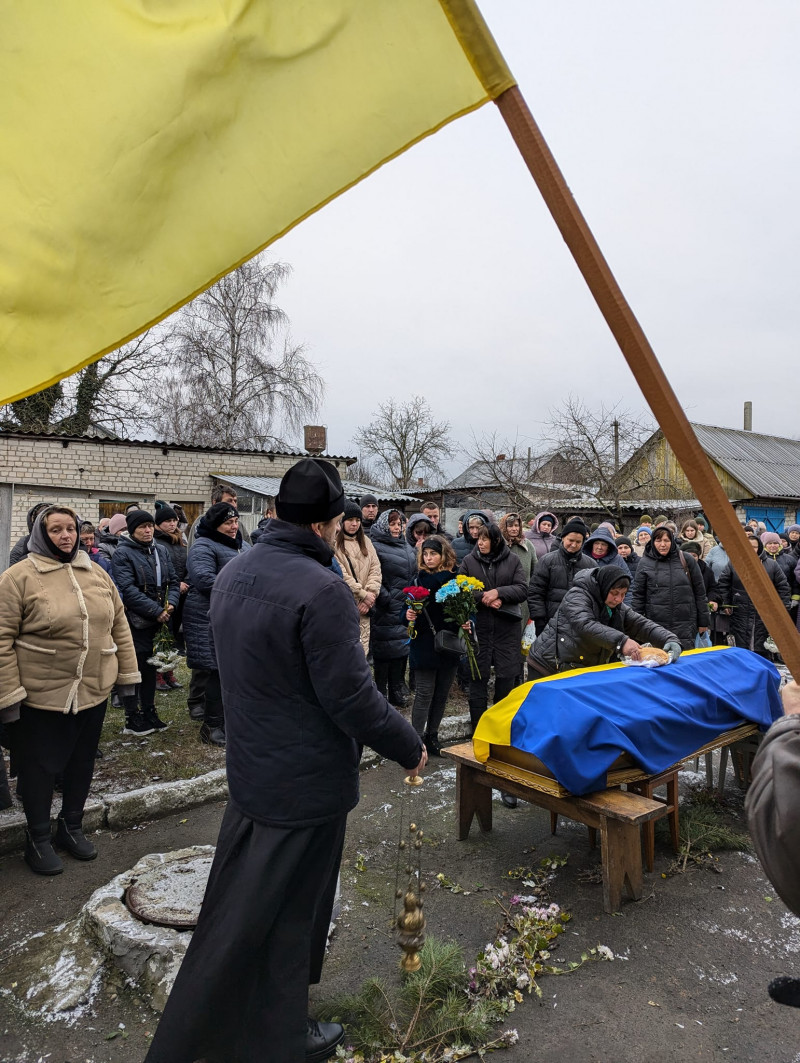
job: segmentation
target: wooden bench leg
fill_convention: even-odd
[[[643,890],[641,843],[639,827],[634,824],[602,817],[600,828],[601,832],[604,910],[610,914],[620,908],[623,885],[632,899],[637,900],[641,898]]]
[[[480,785],[476,780],[474,770],[463,764],[457,762],[456,785],[456,812],[458,835],[458,840],[464,840],[468,837],[472,820],[476,815],[482,832],[489,832],[492,828],[492,788]]]
[[[671,844],[674,852],[678,853],[680,849],[679,828],[679,805],[678,782],[677,773],[675,773],[667,783],[667,805],[672,808],[668,815]],[[649,866],[647,870],[653,870]]]

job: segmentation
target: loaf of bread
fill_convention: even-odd
[[[667,664],[670,658],[669,655],[665,650],[650,646],[642,646],[640,649],[641,658],[657,662],[661,664]]]

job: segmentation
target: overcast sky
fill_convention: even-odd
[[[692,421],[741,428],[743,400],[754,401],[753,430],[799,436],[798,405],[800,123],[798,119],[800,4],[795,0],[674,0],[668,5],[629,0],[479,0],[480,6],[573,193]],[[640,392],[492,103],[415,146],[275,243],[271,251],[295,271],[279,300],[291,318],[294,340],[305,343],[328,385],[321,422],[327,424],[329,453],[355,453],[351,439],[382,399],[423,393],[459,442],[495,430],[536,443],[549,409],[573,392],[592,404],[620,400],[632,410],[645,408]]]

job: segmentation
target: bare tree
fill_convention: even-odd
[[[89,365],[62,381],[5,407],[2,426],[27,431],[55,431],[75,435],[85,434],[93,426],[119,434],[130,434],[146,416],[145,394],[163,367],[164,355],[160,340],[155,330],[149,330],[137,338]]]
[[[352,481],[381,488],[394,486],[386,482],[384,469],[379,470],[375,461],[365,456],[360,455],[357,462],[347,467],[344,474],[343,479],[347,481]]]
[[[561,406],[551,409],[548,422],[549,438],[563,462],[564,474],[575,487],[579,488],[623,528],[624,524],[621,502],[629,498],[648,499],[679,498],[681,493],[676,486],[655,475],[646,475],[635,484],[624,482],[619,475],[620,470],[652,434],[656,427],[648,415],[635,415],[616,404],[592,409],[579,397],[570,395]]]
[[[248,446],[287,446],[283,433],[298,434],[304,422],[317,414],[324,389],[323,381],[301,347],[291,343],[286,315],[274,302],[277,290],[290,274],[289,266],[253,259],[226,276],[177,313],[166,340],[169,372],[160,387],[151,421],[157,432],[165,437],[228,448]]]
[[[455,445],[449,435],[450,423],[436,421],[426,399],[421,396],[414,396],[405,404],[392,399],[378,405],[378,413],[370,424],[360,430],[353,439],[354,444],[368,457],[374,458],[380,472],[389,477],[392,484],[402,487],[409,486],[413,478],[427,473],[429,480],[440,479],[442,475],[442,462],[452,455]]]
[[[520,441],[519,434],[512,440],[493,432],[479,437],[473,433],[471,443],[464,448],[466,454],[473,464],[467,471],[470,491],[477,498],[494,507],[510,508],[524,512],[538,507],[542,504],[552,504],[553,499],[543,498],[539,470],[549,456],[539,443],[534,447]]]

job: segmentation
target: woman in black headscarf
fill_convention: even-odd
[[[528,662],[530,676],[546,676],[565,671],[610,663],[624,657],[638,658],[641,643],[648,642],[667,651],[674,662],[681,654],[681,646],[675,634],[642,616],[623,603],[630,584],[630,576],[613,566],[580,571],[558,609],[532,647]]]

